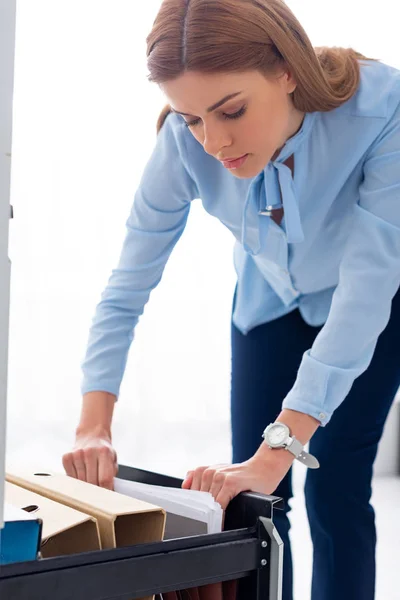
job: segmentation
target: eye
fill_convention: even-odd
[[[247,106],[243,106],[240,110],[234,113],[223,113],[223,117],[226,119],[237,119],[244,115],[246,111]]]
[[[232,120],[237,119],[244,115],[248,107],[244,106],[240,109],[240,110],[234,113],[223,113],[223,118],[227,120]],[[185,121],[185,125],[188,127],[193,127],[199,124],[201,120],[202,119],[195,119],[195,120],[188,122]]]
[[[200,119],[196,119],[196,120],[189,122],[184,121],[186,126],[186,127],[190,127],[195,126],[200,122]]]

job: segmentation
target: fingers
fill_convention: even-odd
[[[196,491],[200,491],[202,482],[203,474],[207,469],[207,467],[200,467],[195,470],[193,474],[193,478],[192,482],[191,489]]]
[[[73,458],[75,469],[77,474],[77,478],[82,481],[86,481],[87,480],[86,475],[86,469],[83,449],[78,449],[73,452]]]
[[[224,484],[226,478],[225,474],[221,472],[220,472],[215,473],[215,474],[209,490],[212,495],[214,498],[216,500],[221,491],[222,488]]]
[[[220,504],[223,510],[227,510],[226,509],[232,499],[240,492],[240,488],[238,488],[235,482],[235,478],[228,474],[225,478],[220,490],[215,498],[216,502]]]
[[[98,455],[95,448],[90,447],[83,449],[84,460],[86,472],[86,481],[94,485],[99,485],[98,462],[99,464]]]
[[[216,474],[216,469],[214,468],[208,468],[203,471],[200,487],[200,491],[204,491],[209,492],[213,482],[215,474]]]
[[[222,472],[226,469],[232,468],[232,465],[223,464],[219,464],[211,467],[207,467],[203,466],[196,469],[192,471],[189,471],[182,487],[193,490],[200,491],[204,491],[209,492],[214,480],[215,474]]]
[[[191,487],[193,480],[193,471],[189,471],[186,476],[182,484],[182,488],[185,489],[191,489]]]
[[[66,474],[77,479],[112,490],[114,489],[114,478],[118,472],[117,455],[111,444],[104,440],[96,439],[80,442],[81,446],[64,455],[62,461]]]
[[[201,491],[205,491],[209,492],[217,503],[219,503],[223,510],[226,510],[229,503],[236,494],[235,490],[234,475],[213,469],[206,469],[203,473],[201,487]]]
[[[71,477],[78,478],[73,459],[73,456],[71,452],[69,452],[62,457],[62,463],[64,468],[67,475]]]
[[[116,457],[116,455],[112,448],[104,446],[98,450],[98,481],[100,486],[110,490],[114,490],[114,478],[117,472],[118,468]]]
[[[209,492],[213,497],[221,506],[225,510],[230,502],[241,490],[241,484],[237,474],[233,465],[216,465],[212,467],[200,467],[195,470],[188,473],[182,487],[188,489],[199,491]]]

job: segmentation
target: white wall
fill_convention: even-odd
[[[139,13],[132,1],[104,2],[20,1],[18,8],[13,183],[15,218],[11,232],[11,254],[13,261],[10,361],[10,458],[26,458],[28,448],[34,460],[59,461],[62,453],[71,445],[80,407],[80,365],[95,304],[117,259],[125,230],[125,224],[140,175],[155,141],[155,123],[164,100],[157,87],[147,82],[144,39],[160,2],[148,2]],[[132,349],[115,421],[116,444],[126,461],[151,468],[181,472],[194,461],[189,448],[183,458],[181,445],[188,440],[187,434],[175,436],[174,422],[180,422],[179,430],[199,427],[192,437],[195,446],[200,441],[199,457],[215,460],[215,448],[204,449],[203,438],[211,421],[224,422],[227,433],[229,390],[229,314],[234,281],[231,252],[233,242],[226,231],[195,204],[187,229],[137,329],[137,339]],[[176,440],[161,451],[154,438],[164,431]],[[224,459],[230,459],[229,444],[225,442]],[[44,439],[52,453],[42,453]]]
[[[14,62],[15,28],[15,1],[0,0],[0,529],[3,524],[4,465],[6,423],[8,348],[9,319],[10,263],[8,256],[8,247],[10,208],[9,204],[10,194],[12,123],[12,109]]]
[[[60,465],[61,454],[71,446],[80,408],[80,366],[95,305],[117,259],[125,231],[124,226],[140,175],[155,141],[155,122],[164,101],[157,87],[146,81],[145,39],[160,4],[159,0],[138,3],[131,0],[18,0],[12,195],[16,216],[11,228],[10,251],[13,262],[9,388],[9,458],[34,461],[37,467]],[[201,463],[230,460],[229,417],[229,337],[231,300],[234,286],[231,236],[195,203],[186,232],[177,247],[137,329],[116,414],[114,434],[121,461],[178,475]],[[395,19],[387,19],[391,0],[381,0],[378,12],[359,1],[336,3],[294,0],[290,3],[316,45],[348,45],[400,67]]]

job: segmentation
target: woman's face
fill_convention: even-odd
[[[240,73],[214,74],[205,74],[197,72],[188,72],[176,79],[160,85],[173,111],[181,113],[192,134],[208,154],[219,160],[236,159],[248,155],[245,159],[235,163],[223,163],[237,178],[250,178],[256,176],[277,153],[287,140],[295,134],[301,126],[305,114],[295,109],[289,95],[297,87],[290,73],[285,72],[274,78],[267,78],[256,70]]]

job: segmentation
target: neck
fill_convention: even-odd
[[[301,128],[305,117],[305,113],[296,110],[294,116],[293,114],[292,129],[288,139],[293,136],[296,135]]]
[[[298,133],[302,126],[305,117],[305,113],[293,108],[293,112],[290,119],[288,131],[285,137],[285,141],[276,151],[270,160],[275,160],[280,153],[284,145],[287,141]]]

